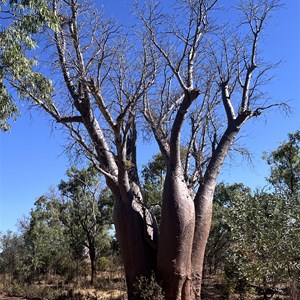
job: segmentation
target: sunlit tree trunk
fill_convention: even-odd
[[[232,126],[226,130],[207,168],[203,182],[200,186],[194,200],[195,208],[195,228],[193,240],[193,249],[191,258],[192,260],[192,275],[193,297],[190,299],[201,299],[201,288],[203,269],[204,258],[205,250],[210,230],[212,219],[212,210],[213,198],[218,175],[220,171],[230,147],[232,144],[239,130],[237,127]]]
[[[167,172],[164,190],[162,212],[160,228],[160,234],[158,256],[158,278],[162,281],[162,285],[165,291],[166,299],[190,299],[192,267],[191,263],[192,245],[195,221],[195,214],[193,200],[183,178],[183,172],[181,166],[173,166],[176,168]]]
[[[260,115],[262,111],[278,104],[267,104],[260,87],[268,82],[266,74],[273,66],[258,59],[258,40],[269,12],[280,5],[277,0],[265,0],[255,6],[252,1],[242,1],[237,8],[244,19],[237,27],[231,27],[227,24],[219,30],[219,20],[214,24],[212,16],[218,0],[176,1],[174,16],[151,1],[141,8],[137,3],[136,12],[142,23],[141,45],[131,44],[128,33],[121,32],[121,26],[103,18],[103,12],[90,15],[91,9],[78,0],[63,1],[52,0],[53,10],[61,19],[60,29],[54,33],[53,40],[56,47],[56,57],[53,65],[60,65],[60,76],[54,77],[55,83],[59,77],[65,88],[51,97],[46,97],[41,78],[32,73],[35,81],[27,84],[28,78],[12,83],[25,98],[29,98],[38,106],[42,108],[66,129],[72,140],[69,150],[85,156],[104,177],[115,198],[114,216],[117,235],[125,268],[129,299],[140,299],[134,292],[134,284],[142,275],[149,277],[154,269],[159,284],[163,287],[167,300],[188,300],[201,299],[201,286],[204,254],[211,223],[213,195],[218,175],[231,146],[243,124],[249,119]],[[162,214],[159,237],[155,221],[144,204],[139,185],[136,155],[136,119],[142,113],[158,144],[167,166],[167,173],[163,194]],[[244,32],[232,30],[248,25],[248,33],[243,37]],[[181,159],[181,149],[184,144],[186,155],[184,164]],[[184,127],[185,137],[180,137]]]

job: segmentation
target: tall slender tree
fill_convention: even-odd
[[[62,180],[59,185],[59,189],[62,193],[61,210],[61,218],[67,230],[71,242],[75,247],[75,252],[78,248],[83,251],[87,248],[91,269],[91,283],[93,286],[96,282],[97,270],[97,259],[101,253],[109,246],[109,241],[108,230],[112,222],[111,217],[112,203],[109,202],[109,197],[104,198],[101,194],[96,170],[92,168],[78,170],[75,166],[67,171],[68,181]]]
[[[25,281],[32,282],[39,279],[40,275],[60,273],[64,267],[64,262],[68,255],[67,238],[66,240],[65,230],[63,227],[59,217],[59,202],[53,189],[48,195],[44,195],[38,198],[34,203],[35,207],[31,210],[28,225],[23,227],[24,251],[22,259],[22,266],[20,269],[24,274]]]

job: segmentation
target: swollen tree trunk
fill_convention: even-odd
[[[166,299],[179,300],[191,299],[191,279],[192,271],[191,260],[195,222],[195,212],[193,200],[185,180],[180,155],[180,135],[182,126],[189,107],[199,94],[199,90],[194,90],[186,90],[184,96],[183,100],[176,115],[171,132],[169,153],[167,155],[167,170],[163,196],[162,214],[160,228],[160,233],[158,255],[158,276],[164,290]]]
[[[201,289],[204,255],[211,225],[212,213],[212,201],[218,175],[223,164],[230,147],[239,131],[240,126],[239,120],[229,125],[218,145],[213,155],[206,171],[204,179],[195,195],[189,190],[183,175],[183,170],[178,158],[173,160],[171,154],[167,171],[164,189],[162,213],[160,232],[158,255],[158,272],[165,294],[167,300],[188,300],[201,299]]]
[[[129,194],[127,199],[123,199],[120,197],[116,198],[114,208],[114,222],[117,236],[125,269],[127,287],[128,299],[140,299],[139,295],[136,294],[135,284],[140,277],[143,276],[149,278],[154,271],[155,273],[157,252],[157,227],[155,221],[150,214],[142,204],[141,200]]]
[[[162,285],[165,292],[166,299],[190,299],[191,281],[191,276],[192,268],[191,263],[192,245],[195,221],[195,216],[193,200],[185,183],[181,166],[176,166],[174,170],[167,172],[164,191],[162,213],[160,228],[160,234],[158,256],[158,270],[159,278],[162,282]]]

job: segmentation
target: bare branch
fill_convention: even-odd
[[[63,123],[73,123],[75,122],[82,123],[83,121],[81,116],[71,116],[67,117],[61,117],[59,121],[56,122]]]
[[[188,90],[188,89],[181,76],[178,67],[173,63],[169,54],[165,48],[158,42],[155,32],[155,27],[157,22],[159,22],[160,15],[157,10],[158,10],[158,4],[157,4],[153,6],[150,5],[147,7],[149,10],[147,15],[139,9],[137,5],[136,10],[138,15],[142,21],[149,35],[149,37],[154,46],[159,52],[162,56],[173,73],[177,79],[179,84],[184,91]]]
[[[116,125],[111,115],[104,102],[104,100],[99,89],[96,86],[93,78],[90,79],[89,85],[91,92],[95,98],[99,108],[101,110],[102,114],[112,129],[114,129]]]
[[[231,123],[235,118],[235,113],[234,108],[231,102],[230,98],[230,94],[229,87],[227,83],[223,83],[221,84],[222,98],[224,107],[226,112],[228,123]]]

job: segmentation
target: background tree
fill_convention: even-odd
[[[27,281],[32,282],[40,278],[41,275],[49,275],[62,274],[66,273],[67,268],[66,265],[69,261],[69,252],[66,233],[65,229],[62,225],[60,218],[60,213],[59,202],[53,190],[48,196],[42,196],[37,199],[35,203],[35,208],[31,210],[29,225],[24,231],[23,237],[24,241],[23,268],[24,275]]]
[[[300,240],[299,232],[300,216],[299,204],[300,206],[300,133],[298,129],[295,133],[290,133],[288,136],[288,140],[283,142],[278,148],[267,155],[265,153],[265,157],[270,167],[270,176],[267,178],[273,189],[273,195],[279,197],[282,204],[281,211],[286,217],[285,222],[286,226],[285,230],[289,237],[285,237],[287,244],[284,252],[291,262],[287,264],[290,276],[294,279],[299,275],[298,269],[299,271],[299,258],[300,252],[296,249],[300,246],[296,243]]]
[[[228,210],[228,214],[227,221],[230,228],[231,236],[229,250],[229,254],[226,260],[225,273],[227,277],[235,286],[240,292],[244,292],[251,286],[256,288],[258,293],[264,295],[264,299],[270,299],[283,282],[292,282],[297,275],[299,266],[297,258],[300,252],[296,250],[299,246],[298,225],[294,223],[289,219],[290,211],[285,208],[284,200],[271,194],[260,192],[253,196],[248,198],[239,197],[234,199],[232,205]]]
[[[205,271],[209,274],[215,274],[218,272],[223,272],[224,270],[225,263],[228,259],[229,253],[231,230],[228,218],[232,218],[228,212],[232,204],[233,199],[241,197],[249,198],[251,194],[250,188],[246,187],[242,184],[238,184],[227,185],[223,183],[219,183],[216,187],[213,203],[213,218],[212,225],[206,249],[205,258]]]
[[[53,78],[61,83],[54,87],[39,73],[23,74],[11,81],[21,95],[50,114],[59,125],[66,129],[73,141],[68,148],[72,154],[82,154],[92,162],[97,170],[105,176],[106,182],[114,197],[114,222],[125,268],[129,299],[140,298],[134,292],[134,282],[142,275],[150,278],[154,270],[165,292],[167,299],[200,299],[204,252],[211,224],[213,195],[219,173],[226,157],[243,125],[250,119],[259,116],[263,111],[276,105],[266,98],[262,87],[269,81],[268,72],[275,66],[263,60],[259,51],[259,42],[269,16],[280,4],[278,0],[242,1],[232,10],[240,16],[220,24],[216,14],[220,14],[217,0],[177,1],[166,9],[162,4],[137,5],[136,12],[141,22],[138,44],[113,21],[105,18],[103,12],[89,7],[87,1],[75,0],[67,1],[53,0],[51,4],[55,15],[59,17],[61,27],[51,36],[49,49],[54,49],[51,65],[58,68]],[[158,144],[166,165],[166,177],[164,183],[162,210],[159,235],[154,217],[146,207],[142,196],[136,156],[137,122],[141,112]],[[186,149],[184,163],[181,154],[182,148]],[[90,11],[94,13],[91,20]]]
[[[275,190],[276,194],[281,194],[287,198],[292,197],[297,197],[299,200],[300,182],[300,131],[297,131],[288,135],[288,141],[283,142],[276,150],[268,154],[264,154],[265,158],[271,169],[270,175],[268,178],[268,180]]]
[[[35,202],[34,207],[31,211],[28,220],[20,221],[21,232],[17,235],[9,232],[1,237],[0,266],[0,273],[7,277],[7,281],[17,280],[23,283],[33,283],[42,279],[50,279],[54,276],[65,276],[67,281],[77,279],[85,273],[86,261],[89,257],[91,268],[91,282],[96,284],[96,267],[101,257],[106,258],[111,254],[112,238],[109,232],[112,222],[112,199],[111,194],[107,189],[101,190],[99,184],[99,179],[97,172],[92,168],[79,170],[74,166],[67,172],[69,181],[61,181],[58,192],[51,188],[49,193],[38,198]]]
[[[156,154],[151,158],[153,159],[143,166],[142,172],[142,176],[143,182],[142,191],[145,203],[150,210],[155,216],[159,224],[161,216],[161,208],[163,193],[163,189],[165,177],[166,168],[164,160],[161,154]]]
[[[19,280],[21,276],[22,254],[22,250],[24,243],[22,237],[9,231],[5,234],[1,233],[0,238],[0,274],[4,274],[3,283],[4,285],[6,281],[10,282],[13,278],[15,280]]]
[[[110,195],[105,191],[101,193],[99,189],[100,180],[97,177],[97,171],[93,168],[78,170],[75,166],[67,171],[68,181],[61,181],[59,188],[63,197],[60,208],[61,212],[61,219],[66,227],[70,237],[71,249],[75,250],[79,256],[85,256],[85,251],[87,248],[91,267],[91,284],[96,284],[97,268],[97,259],[101,253],[103,256],[110,246],[110,237],[107,230],[111,227],[112,221],[112,203]]]

